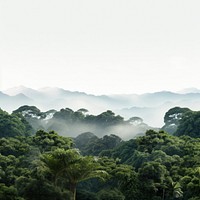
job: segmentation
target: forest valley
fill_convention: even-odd
[[[142,119],[138,117],[133,117],[127,120],[109,110],[97,115],[88,115],[86,109],[80,109],[76,111],[66,108],[59,111],[52,110],[47,112],[42,112],[37,108],[33,106],[22,106],[11,114],[0,109],[0,199],[3,200],[175,200],[200,200],[200,111],[193,111],[187,108],[174,107],[165,113],[164,120],[165,125],[161,128],[156,128],[150,127],[144,123]],[[137,134],[130,135],[131,131],[138,129]],[[126,135],[126,133],[128,127],[128,137],[123,137],[123,129]],[[73,135],[73,131],[77,132]],[[120,135],[117,133],[121,131]]]

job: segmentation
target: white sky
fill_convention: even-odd
[[[195,87],[200,88],[200,11],[200,0],[194,0],[116,0],[16,0],[0,0],[0,90],[20,85],[35,88],[50,86],[61,87],[70,90],[76,90],[96,94],[127,93],[139,93],[166,90],[174,91],[188,87]]]

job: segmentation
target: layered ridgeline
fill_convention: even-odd
[[[27,112],[22,107],[10,114],[0,109],[0,200],[86,200],[111,200],[115,199],[120,200],[140,199],[147,200],[172,200],[176,199],[185,200],[199,200],[200,182],[200,111],[195,111],[185,108],[176,107],[169,110],[165,116],[165,128],[173,127],[171,134],[161,131],[148,130],[144,135],[124,142],[120,137],[113,134],[111,135],[98,136],[90,132],[83,133],[73,138],[61,136],[54,131],[49,131],[39,130],[35,132],[27,120],[29,116],[32,124],[36,118],[46,118],[57,112],[53,111],[46,113],[42,113],[34,107],[32,109],[39,114]],[[107,111],[106,113],[113,116],[112,111]],[[85,113],[86,109],[80,111]]]
[[[189,89],[181,91],[176,93],[165,91],[152,93],[148,93],[139,95],[135,94],[104,95],[99,95],[99,96],[88,94],[81,92],[74,92],[66,90],[59,88],[44,88],[37,90],[32,89],[21,86],[4,91],[0,93],[0,107],[6,111],[11,112],[16,109],[22,105],[33,105],[37,107],[41,110],[47,110],[54,109],[59,110],[67,107],[77,111],[80,108],[87,108],[91,114],[96,115],[105,111],[106,110],[111,110],[118,115],[120,115],[127,119],[131,118],[133,116],[137,116],[143,119],[148,124],[155,127],[159,127],[163,126],[163,117],[167,110],[178,105],[178,106],[183,107],[187,107],[193,110],[198,110],[200,106],[200,93],[198,89]]]

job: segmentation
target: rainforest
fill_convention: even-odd
[[[90,116],[85,114],[86,109],[81,109],[75,112],[69,108],[58,111],[53,114],[57,121],[50,122],[51,127],[40,120],[46,118],[40,113],[40,118],[33,113],[39,111],[36,107],[22,106],[10,114],[3,110],[0,110],[0,199],[5,200],[122,200],[172,200],[176,199],[185,200],[199,200],[200,182],[200,112],[191,110],[187,108],[174,107],[167,112],[164,117],[165,125],[159,129],[149,129],[144,132],[134,136],[130,139],[122,139],[119,135],[109,132],[115,126],[128,127],[131,131],[131,127],[142,123],[141,118],[133,118],[129,121],[125,120],[120,116],[116,116],[112,111],[106,111],[97,116]],[[73,137],[73,133],[69,136],[60,135],[59,132],[49,128],[59,128],[59,117],[69,125],[64,128],[69,129],[73,126],[78,126],[77,121],[84,123],[84,125],[95,127],[93,131],[97,129],[101,126],[101,134],[98,132],[84,132]]]

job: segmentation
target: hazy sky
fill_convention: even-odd
[[[84,91],[88,93],[99,94],[122,93],[139,93],[163,90],[170,90],[174,91],[188,87],[195,87],[200,88],[200,0],[194,0],[91,0],[0,0],[0,91],[14,86],[23,85],[34,88],[49,86],[61,87],[70,90]]]

